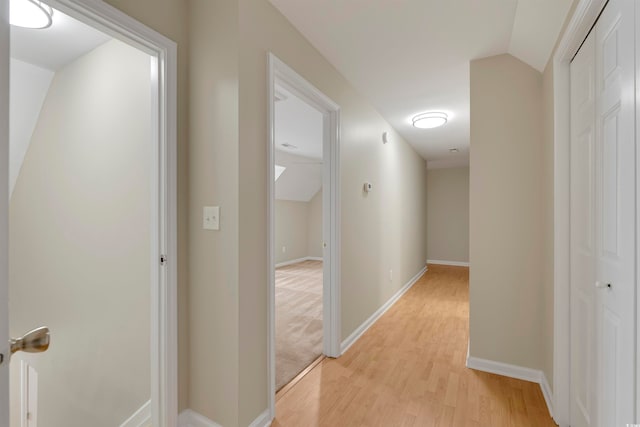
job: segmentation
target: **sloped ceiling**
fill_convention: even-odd
[[[10,96],[10,194],[12,193],[39,117],[40,111],[50,85],[56,71],[112,38],[58,11],[54,10],[52,27],[41,30],[29,29],[11,26],[11,45],[10,49],[11,63]]]
[[[275,182],[275,199],[309,202],[322,186],[323,128],[323,117],[320,112],[283,88],[276,85],[275,122],[275,164],[286,168]]]
[[[510,53],[540,71],[544,68],[572,0],[302,0],[270,0],[305,37],[369,100],[400,134],[426,159],[459,165],[469,161],[469,62],[474,59],[505,53]],[[436,110],[448,113],[450,120],[444,127],[428,130],[415,129],[410,118],[421,112]],[[459,153],[450,153],[448,148],[459,148]]]
[[[275,164],[286,168],[276,181],[275,186],[275,198],[278,200],[289,200],[305,202],[309,202],[313,197],[322,187],[322,161],[314,158],[293,155],[276,149],[275,158]]]

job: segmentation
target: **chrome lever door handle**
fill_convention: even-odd
[[[49,347],[50,343],[50,332],[48,327],[40,327],[30,331],[20,338],[10,340],[10,350],[11,354],[20,351],[31,353],[38,353],[46,351]]]
[[[613,286],[609,283],[606,283],[598,281],[595,282],[595,287],[599,289],[611,289],[612,287]]]

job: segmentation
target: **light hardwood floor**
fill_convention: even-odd
[[[338,359],[325,359],[287,392],[277,400],[274,427],[341,426],[405,426],[498,427],[502,426],[523,427],[555,426],[549,415],[540,389],[537,384],[472,370],[465,367],[468,337],[468,268],[430,265],[429,270],[351,349]]]

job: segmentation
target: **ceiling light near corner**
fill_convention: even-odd
[[[413,117],[412,122],[414,127],[422,129],[426,129],[435,128],[443,125],[447,123],[448,117],[446,113],[440,112],[428,112],[426,113],[419,114]]]
[[[11,25],[27,28],[36,29],[42,29],[50,27],[52,24],[53,9],[47,5],[38,0],[10,0],[10,21]]]

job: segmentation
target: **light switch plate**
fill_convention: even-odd
[[[208,230],[219,230],[220,228],[219,224],[220,224],[219,216],[220,208],[217,206],[205,206],[203,209],[203,229]]]

